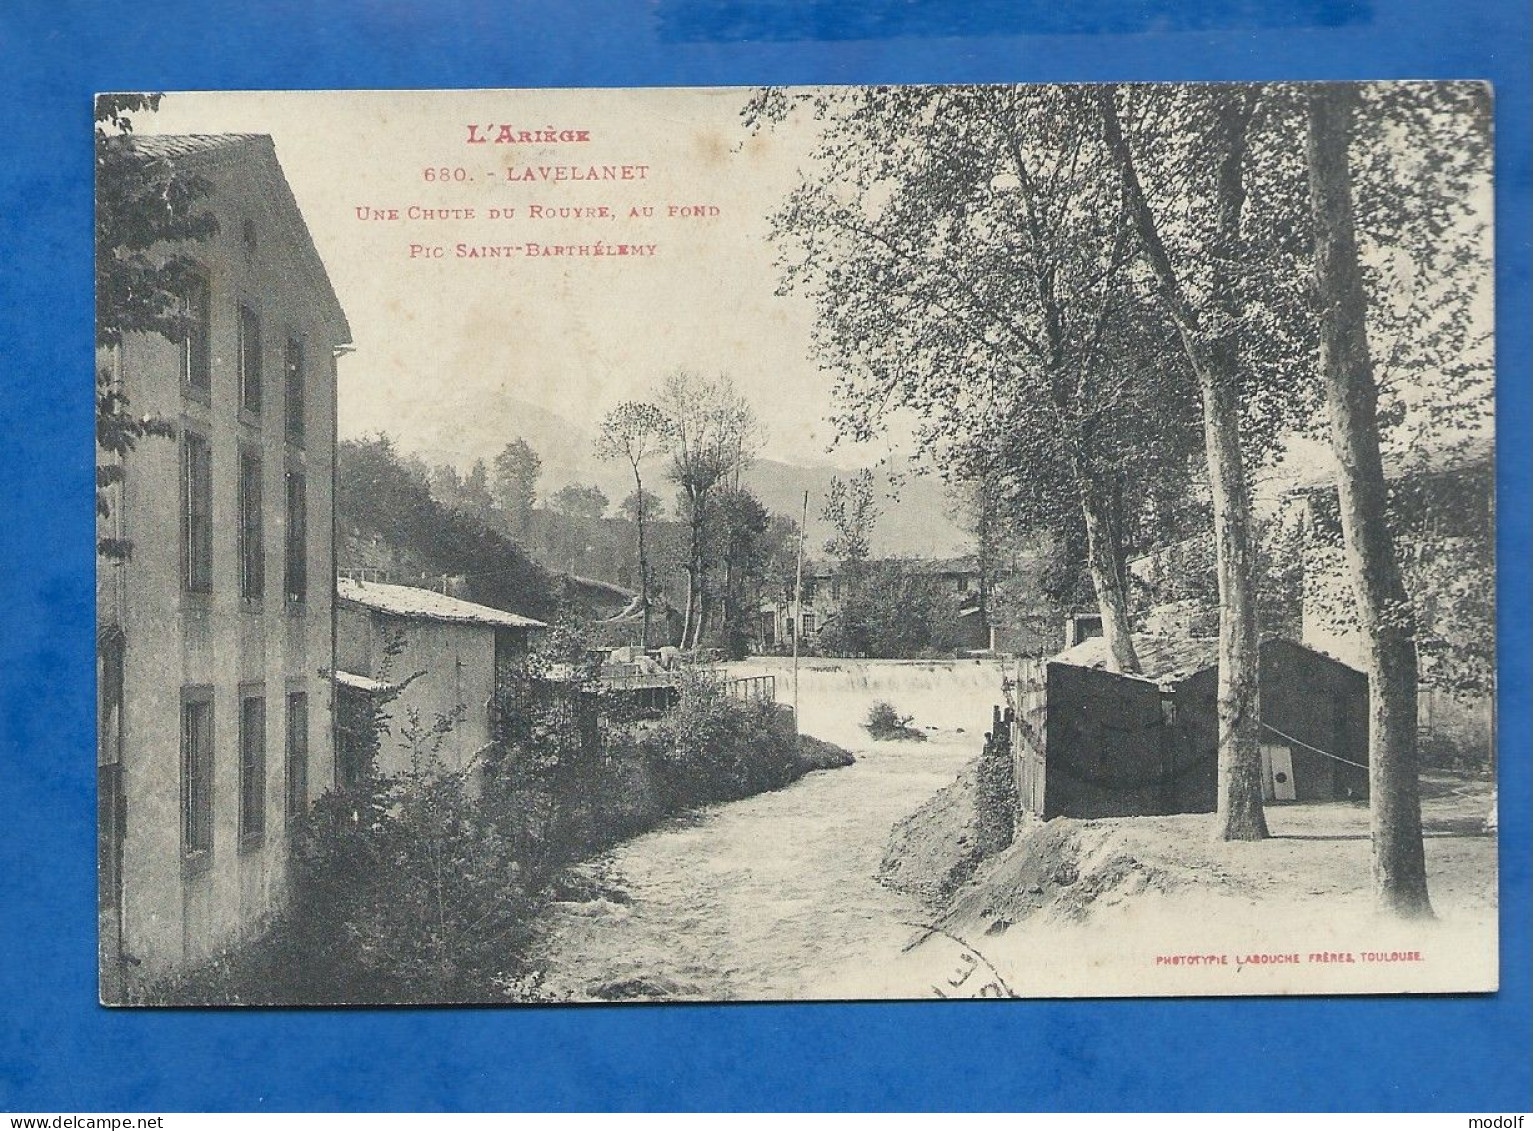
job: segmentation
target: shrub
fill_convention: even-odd
[[[871,705],[864,722],[864,727],[876,740],[904,740],[925,741],[925,734],[909,726],[914,716],[901,715],[892,704],[884,700],[878,700]]]
[[[663,716],[638,744],[653,760],[662,780],[662,790],[673,807],[729,800],[787,784],[798,775],[792,736],[774,703],[734,700],[723,687],[708,677],[690,673],[684,677],[677,706]]]

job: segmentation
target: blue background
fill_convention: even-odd
[[[1482,1112],[1530,1107],[1529,778],[1529,10],[1521,0],[1291,0],[878,2],[666,0],[509,5],[469,0],[251,0],[123,5],[12,0],[0,12],[0,59],[8,126],[0,192],[0,736],[0,1110],[65,1110],[647,1108],[1450,1109]],[[111,1012],[95,1006],[91,335],[91,93],[105,90],[1392,77],[1491,78],[1497,89],[1502,711],[1502,993],[1484,998],[597,1008],[348,1012]]]

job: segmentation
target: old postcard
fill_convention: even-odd
[[[112,1004],[333,1004],[1046,997],[1491,991],[1497,986],[1491,91],[1472,83],[1268,84],[106,94],[96,102],[100,959],[102,1000]]]

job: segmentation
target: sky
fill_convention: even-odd
[[[811,127],[793,120],[759,136],[747,133],[740,117],[747,89],[695,89],[172,93],[137,128],[154,132],[268,132],[353,329],[355,352],[341,363],[340,420],[343,437],[388,430],[408,449],[443,453],[455,432],[515,436],[524,403],[561,416],[588,437],[607,410],[622,399],[649,397],[665,374],[679,367],[732,375],[766,427],[762,456],[790,463],[856,468],[913,446],[896,423],[888,437],[867,446],[833,446],[831,379],[812,359],[813,306],[803,297],[776,295],[780,279],[768,222],[810,160]],[[651,249],[642,255],[526,256],[527,245]],[[509,258],[459,258],[457,245],[517,247]],[[472,218],[410,219],[409,208],[475,210]],[[628,180],[578,180],[594,166],[627,167]],[[609,209],[609,215],[547,218],[533,209]],[[1477,298],[1477,324],[1490,329],[1489,286]],[[508,180],[508,174],[557,177],[562,167],[570,180]],[[1296,445],[1298,463],[1326,457]],[[702,216],[671,215],[672,206],[702,211]],[[1489,185],[1477,211],[1490,215]],[[441,251],[411,256],[412,244]],[[469,126],[489,141],[471,144]],[[503,126],[518,140],[499,144]],[[399,219],[371,218],[394,208]]]
[[[790,130],[750,138],[739,118],[747,90],[641,90],[172,93],[137,125],[142,132],[268,132],[353,330],[355,353],[341,363],[341,434],[388,430],[410,446],[412,422],[430,420],[447,403],[471,411],[507,395],[539,405],[590,432],[605,411],[621,399],[644,397],[676,367],[733,375],[766,426],[765,456],[799,464],[867,465],[884,449],[830,451],[830,378],[809,359],[813,311],[804,299],[774,296],[779,280],[766,221],[795,181],[809,139]],[[456,245],[525,245],[654,247],[647,256],[456,258]],[[634,166],[627,181],[507,181],[507,169],[607,166]],[[586,131],[588,141],[469,143],[469,123],[493,139],[501,132]],[[565,219],[530,216],[530,208],[603,208],[612,216]],[[473,219],[408,219],[411,207],[474,209]],[[400,211],[399,220],[359,219],[358,209]],[[671,206],[703,206],[703,217],[671,216]],[[442,248],[441,258],[410,252],[412,244]],[[427,180],[427,170],[449,170],[449,181]],[[654,215],[631,217],[630,209],[647,207]],[[489,213],[512,208],[510,221]]]

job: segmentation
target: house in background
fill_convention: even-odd
[[[823,629],[840,613],[847,595],[840,568],[836,563],[804,563],[801,606],[795,604],[792,592],[774,595],[759,605],[756,646],[766,652],[791,650],[795,630],[802,645],[812,646]],[[981,599],[981,572],[974,558],[961,557],[942,559],[881,559],[868,562],[869,567],[896,566],[911,578],[925,579],[933,584],[937,593],[952,599],[953,621],[947,634],[966,651],[986,651],[996,646],[995,637]]]
[[[193,328],[182,343],[138,334],[99,358],[136,412],[170,422],[176,436],[146,439],[126,458],[98,534],[132,543],[128,559],[100,561],[97,580],[99,868],[103,1000],[120,1000],[126,968],[150,979],[195,962],[264,928],[285,894],[289,823],[332,783],[332,528],[337,356],[349,348],[350,330],[267,135],[136,136],[126,144],[208,182],[204,208],[218,219],[217,234],[179,249],[199,262],[200,274],[184,301]]]
[[[495,740],[498,695],[508,674],[535,646],[547,627],[544,622],[421,588],[341,578],[337,581],[336,679],[344,717],[355,718],[362,699],[405,685],[399,695],[382,707],[389,727],[378,754],[377,772],[392,775],[410,769],[412,754],[402,743],[411,710],[427,728],[441,715],[457,719],[438,752],[445,769],[459,770],[471,767],[479,754]],[[355,735],[341,733],[339,759],[343,780],[354,780],[362,770]]]

